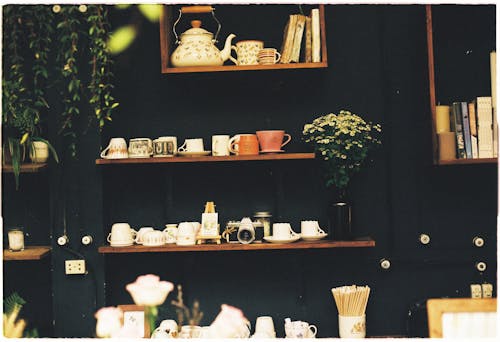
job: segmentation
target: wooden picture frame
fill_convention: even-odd
[[[497,308],[497,298],[443,298],[441,299],[431,299],[427,300],[428,329],[430,338],[443,338],[443,326],[442,317],[443,313],[480,312],[496,312]]]
[[[143,326],[143,338],[149,338],[151,333],[149,327],[148,323],[145,316],[145,307],[137,305],[129,304],[131,305],[117,305],[122,310],[124,315],[123,320],[123,326],[130,325],[136,327]]]

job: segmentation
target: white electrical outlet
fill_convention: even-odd
[[[492,298],[493,290],[493,285],[488,283],[484,283],[483,285],[482,283],[482,297],[485,298]]]
[[[472,284],[470,285],[471,291],[471,298],[481,298],[482,296],[482,292],[481,285],[477,284]]]
[[[85,274],[86,272],[85,260],[66,260],[65,263],[65,274]]]

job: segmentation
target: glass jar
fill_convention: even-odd
[[[22,228],[11,228],[13,229],[9,229],[8,234],[9,250],[14,252],[15,251],[20,251],[24,250],[25,246],[24,245],[24,233]]]
[[[258,211],[260,212],[255,212],[254,215],[255,220],[261,223],[262,223],[264,232],[264,237],[268,237],[272,235],[271,230],[271,218],[272,216],[270,212],[266,211]]]

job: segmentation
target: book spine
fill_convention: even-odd
[[[311,25],[312,27],[311,17],[306,17],[305,34],[305,49],[304,47],[305,55],[305,62],[308,63],[312,62],[312,36]]]
[[[478,142],[479,158],[493,158],[493,149],[492,108],[492,97],[477,97],[477,108],[476,112],[477,114],[478,136]]]
[[[291,53],[290,62],[299,62],[300,52],[305,23],[305,16],[303,15],[297,15],[296,30],[295,28],[294,39]]]
[[[284,33],[283,43],[282,46],[280,63],[289,63],[290,59],[291,49],[293,45],[293,41],[294,37],[296,21],[296,15],[291,15],[289,16],[289,20],[285,28]]]
[[[312,29],[312,62],[320,62],[321,60],[321,54],[320,56],[321,51],[320,30],[319,13],[319,9],[312,9],[311,11]]]
[[[461,159],[462,158],[466,158],[464,139],[462,126],[461,103],[459,102],[454,102],[452,105],[452,109],[454,121],[455,130],[456,138],[457,158]]]
[[[471,137],[472,157],[474,158],[478,158],[478,154],[477,133],[477,123],[476,116],[475,103],[471,101],[468,105],[469,116],[470,128]]]
[[[470,130],[470,126],[468,110],[468,103],[466,102],[461,102],[462,125],[463,130],[464,142],[466,154],[466,158],[473,158],[472,154],[471,137]]]

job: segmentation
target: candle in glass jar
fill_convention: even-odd
[[[24,250],[24,234],[22,230],[23,229],[15,228],[9,230],[8,233],[9,250],[12,251],[20,251]]]

